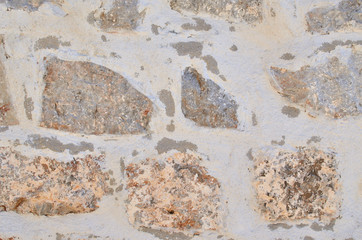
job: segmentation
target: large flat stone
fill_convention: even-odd
[[[344,64],[337,56],[330,57],[325,63],[321,63],[314,66],[303,66],[299,71],[291,71],[283,68],[271,67],[271,84],[275,90],[292,102],[305,107],[307,112],[310,116],[315,117],[321,112],[325,112],[328,115],[334,118],[340,118],[349,115],[359,115],[362,111],[361,105],[362,97],[361,93],[362,85],[361,65],[362,59],[362,52],[357,47],[352,49],[352,53],[348,61],[348,65]]]
[[[237,111],[238,105],[222,88],[211,80],[210,79],[206,80],[194,69],[189,67],[184,70],[182,77],[182,111],[185,117],[195,122],[198,126],[202,126],[214,128],[237,128],[238,126]]]
[[[261,152],[257,153],[254,157],[254,184],[258,206],[260,212],[264,218],[270,221],[306,219],[321,219],[327,222],[332,220],[338,216],[340,204],[340,200],[338,196],[338,192],[340,188],[339,177],[336,167],[335,153],[329,153],[313,148],[299,147],[296,152],[283,150],[275,151],[273,154]]]
[[[64,215],[70,213],[84,213],[91,212],[98,208],[97,203],[107,192],[108,188],[106,180],[108,180],[108,174],[101,171],[97,161],[104,161],[103,156],[93,157],[89,155],[84,158],[78,158],[66,163],[40,156],[33,159],[22,155],[10,148],[2,147],[0,151],[0,211],[14,211],[21,214],[28,213],[51,216],[54,215]]]
[[[339,4],[334,6],[317,8],[312,10],[306,14],[307,30],[313,33],[327,34],[330,32],[342,30],[348,27],[356,27],[362,30],[362,2],[359,0],[342,0]]]
[[[177,153],[169,156],[163,155],[156,159],[147,159],[139,163],[133,163],[127,166],[126,170],[128,195],[127,210],[130,222],[137,227],[155,229],[162,229],[168,231],[184,231],[189,232],[219,229],[222,217],[220,210],[221,205],[220,200],[220,185],[217,179],[209,175],[206,168],[200,165],[202,159],[198,156],[194,154],[182,153]]]
[[[187,11],[192,12],[196,14],[202,12],[208,13],[212,15],[219,16],[227,19],[241,21],[245,21],[249,23],[257,22],[262,20],[262,8],[263,0],[243,0],[245,1],[237,0],[197,0],[199,1],[191,0],[170,0],[170,5],[173,10],[180,11]]]
[[[150,121],[153,108],[152,103],[149,99],[130,85],[126,79],[119,74],[99,65],[87,62],[77,62],[65,61],[55,58],[53,58],[47,61],[46,73],[44,76],[44,81],[46,85],[43,94],[43,109],[41,126],[65,131],[90,134],[137,134],[146,132]]]

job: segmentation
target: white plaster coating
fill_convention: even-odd
[[[324,116],[313,119],[302,113],[297,117],[292,119],[282,114],[281,109],[288,102],[270,87],[268,70],[271,64],[295,70],[316,60],[307,58],[325,42],[353,40],[361,40],[361,32],[334,32],[322,36],[306,32],[305,13],[315,7],[335,5],[339,0],[265,0],[264,5],[264,18],[262,23],[252,26],[245,23],[229,23],[220,18],[201,13],[197,15],[213,27],[209,32],[182,29],[182,24],[189,23],[195,15],[179,13],[170,9],[166,0],[140,1],[139,10],[146,9],[146,15],[142,23],[133,31],[103,32],[87,22],[88,14],[98,8],[102,2],[96,0],[88,1],[68,0],[56,11],[48,5],[42,5],[39,10],[30,13],[20,10],[6,11],[5,4],[0,4],[0,34],[4,34],[5,48],[10,57],[4,62],[6,77],[20,124],[0,133],[0,145],[5,146],[20,142],[16,149],[29,156],[43,155],[69,162],[74,156],[67,153],[59,153],[46,149],[40,150],[21,145],[27,140],[27,136],[35,133],[48,137],[55,136],[60,142],[77,144],[83,141],[92,143],[95,148],[94,153],[106,152],[106,161],[103,168],[113,170],[117,183],[124,183],[120,166],[120,157],[124,159],[126,165],[134,161],[132,151],[138,150],[137,160],[157,154],[155,147],[158,141],[165,137],[180,141],[188,141],[197,145],[199,154],[207,155],[209,160],[202,163],[208,170],[210,174],[218,179],[222,187],[223,200],[228,213],[224,219],[223,228],[220,232],[206,232],[193,239],[217,239],[217,235],[225,235],[220,239],[303,239],[306,235],[318,239],[362,239],[362,194],[361,185],[362,167],[361,130],[362,126],[360,117],[348,117],[338,120],[332,120]],[[104,66],[123,75],[138,90],[147,96],[154,104],[154,111],[150,125],[151,139],[145,135],[93,136],[69,133],[38,127],[41,114],[41,97],[44,86],[42,79],[44,68],[41,61],[51,54],[65,60],[90,61]],[[285,135],[285,148],[293,149],[297,146],[304,145],[313,136],[320,136],[323,141],[313,144],[322,150],[333,149],[337,154],[338,171],[341,175],[342,201],[341,218],[337,219],[333,230],[314,231],[309,226],[297,229],[296,224],[303,223],[310,224],[314,221],[285,222],[295,227],[272,231],[258,213],[252,209],[256,207],[251,181],[252,176],[248,169],[253,165],[246,155],[248,150],[270,145],[271,140],[279,140]],[[108,236],[112,239],[158,239],[152,235],[133,228],[128,221],[124,202],[128,194],[123,190],[101,200],[99,209],[92,213],[49,217],[17,214],[13,212],[0,212],[0,234],[8,237],[15,236],[28,240],[55,239],[57,233],[93,234],[104,238]],[[239,105],[238,114],[240,125],[238,129],[212,129],[199,127],[183,116],[181,109],[181,76],[183,69],[188,66],[194,67],[206,78],[212,79],[230,94]],[[203,42],[203,55],[212,55],[218,63],[218,68],[227,81],[208,71],[202,59],[179,56],[171,44],[186,41]],[[57,49],[43,49],[35,51],[33,47],[37,39],[52,35],[72,44],[69,46],[61,46]],[[164,106],[156,94],[163,89],[171,91],[174,98],[176,110],[173,118],[167,117]],[[24,86],[34,102],[33,121],[28,120],[24,108]],[[288,52],[297,57],[291,61],[284,61],[279,57]],[[175,131],[171,133],[165,130],[171,119],[175,120]],[[158,35],[153,34],[151,28],[152,24],[160,26]],[[252,126],[252,111],[256,116],[258,125]],[[228,49],[235,43],[239,51],[233,52]],[[107,42],[102,42],[101,35],[107,36]],[[75,156],[82,156],[91,152],[83,152]],[[271,7],[277,15],[272,18]],[[234,32],[229,31],[230,26],[236,27]],[[120,58],[110,57],[116,53]],[[335,51],[344,51],[337,47]]]

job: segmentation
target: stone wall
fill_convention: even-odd
[[[105,0],[0,0],[0,240],[47,240],[110,239],[114,240],[163,239],[219,239],[223,240],[288,239],[312,240],[317,239],[362,240],[362,168],[361,161],[362,63],[362,2],[357,0]]]

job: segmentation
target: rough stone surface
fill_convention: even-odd
[[[182,111],[185,117],[193,121],[198,125],[214,128],[237,128],[238,126],[237,111],[238,105],[224,90],[210,79],[206,80],[194,68],[189,67],[184,70],[182,77]]]
[[[214,15],[230,19],[234,19],[240,21],[245,21],[249,23],[257,22],[262,20],[262,0],[205,0],[196,1],[192,0],[170,0],[170,5],[172,9],[178,11],[183,11],[181,10],[192,12],[196,14],[200,12],[205,12]]]
[[[131,30],[135,29],[145,16],[145,12],[138,12],[138,0],[116,0],[112,2],[112,6],[108,9],[104,7],[90,13],[88,17],[88,22],[106,31],[114,30],[118,30],[122,29]]]
[[[103,156],[96,157],[88,156],[84,158],[78,158],[66,163],[40,156],[33,159],[24,156],[10,148],[2,147],[0,153],[0,211],[15,211],[18,213],[30,213],[49,216],[56,215],[62,215],[72,213],[84,213],[91,212],[98,208],[97,201],[105,195],[108,188],[106,182],[108,178],[108,174],[101,171],[97,161],[105,161]]]
[[[2,35],[0,35],[0,88],[0,125],[4,126],[5,125],[13,125],[18,123],[15,116],[15,112],[13,106],[11,102],[10,96],[8,93],[8,89],[5,77],[5,69],[2,63],[3,57],[5,55],[4,44],[4,40]]]
[[[38,9],[42,4],[46,2],[51,2],[60,5],[63,3],[63,0],[7,0],[3,2],[5,2],[7,7],[11,9],[21,9],[26,10],[30,12],[38,10]],[[0,2],[1,4],[1,0]]]
[[[337,31],[344,28],[351,27],[349,26],[356,27],[362,30],[362,2],[359,0],[343,0],[337,5],[329,7],[323,7],[314,9],[306,14],[306,18],[308,31],[315,33],[327,34],[330,32]]]
[[[309,66],[305,66],[297,71],[290,71],[283,68],[271,67],[272,80],[271,83],[275,90],[287,98],[292,102],[297,103],[305,107],[309,115],[313,117],[317,116],[319,111],[323,111],[328,115],[335,118],[340,118],[349,115],[358,115],[362,112],[361,104],[362,94],[361,96],[362,82],[361,68],[362,56],[362,52],[356,48],[351,55],[347,65],[341,62],[338,57],[330,57],[327,62],[313,67]]]
[[[298,147],[297,151],[293,152],[282,150],[274,154],[260,152],[255,155],[254,160],[254,185],[256,192],[256,199],[259,206],[259,210],[265,219],[272,221],[286,220],[307,219],[321,219],[325,221],[330,221],[338,216],[340,203],[338,193],[340,188],[339,177],[336,167],[335,153],[329,153],[313,148]]]
[[[153,107],[150,100],[130,85],[127,80],[120,75],[102,66],[86,62],[75,62],[65,61],[55,58],[51,58],[47,63],[46,73],[44,76],[45,87],[43,95],[43,109],[41,126],[65,131],[92,134],[100,134],[104,133],[113,134],[134,134],[146,132],[151,116]]]
[[[200,165],[202,159],[195,154],[181,153],[177,153],[170,156],[162,156],[157,159],[147,159],[139,163],[131,163],[126,169],[127,179],[128,199],[127,210],[130,222],[137,227],[145,227],[155,229],[169,229],[173,231],[184,230],[193,231],[214,230],[219,229],[221,221],[220,185],[217,179],[209,175],[206,169]]]

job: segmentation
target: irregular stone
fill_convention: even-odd
[[[292,60],[296,57],[290,53],[286,53],[284,54],[280,57],[280,59],[287,60]]]
[[[362,110],[361,106],[362,94],[361,96],[362,78],[361,66],[362,60],[362,51],[353,51],[347,65],[343,64],[336,56],[332,57],[324,64],[320,64],[313,67],[309,66],[305,66],[297,71],[291,71],[281,68],[271,67],[271,71],[272,79],[271,84],[275,90],[293,102],[305,107],[308,114],[315,118],[321,110],[328,115],[335,118],[341,118],[348,115],[359,115]]]
[[[106,181],[108,178],[108,174],[101,171],[97,161],[104,161],[104,156],[94,157],[89,155],[84,158],[77,158],[70,162],[59,162],[53,159],[40,156],[33,159],[28,158],[9,148],[3,146],[0,150],[0,211],[14,211],[21,214],[28,213],[50,216],[55,215],[63,215],[71,213],[84,213],[91,212],[98,208],[97,203],[107,191],[108,187]]]
[[[206,68],[210,71],[215,74],[219,74],[220,73],[218,68],[218,64],[216,60],[211,55],[207,55],[202,57],[203,60],[206,64]]]
[[[18,124],[18,122],[15,116],[15,111],[13,105],[12,105],[10,96],[8,92],[7,84],[5,78],[5,69],[2,63],[3,57],[5,54],[4,44],[4,40],[2,35],[0,35],[0,126],[5,126]]]
[[[31,97],[28,97],[27,91],[26,90],[24,86],[24,95],[25,93],[24,100],[24,107],[26,115],[29,120],[32,120],[32,112],[34,109],[34,103]]]
[[[42,137],[38,134],[34,134],[29,136],[28,135],[28,139],[25,143],[36,149],[49,149],[56,152],[64,152],[65,150],[69,150],[69,153],[73,155],[83,151],[88,151],[86,150],[93,152],[94,148],[93,144],[82,141],[77,145],[72,143],[66,144],[64,144],[54,137],[50,138],[46,137]]]
[[[202,43],[193,41],[189,41],[191,42],[180,42],[170,45],[174,48],[175,48],[179,56],[184,56],[189,55],[190,59],[191,58],[197,57],[200,58],[202,53],[203,47]]]
[[[5,2],[7,7],[11,9],[21,9],[26,10],[30,12],[35,11],[39,10],[38,9],[43,3],[48,2],[54,3],[58,5],[60,5],[62,4],[64,0],[6,0]]]
[[[339,180],[340,176],[337,172],[336,165],[335,154],[326,152],[313,148],[300,147],[294,152],[276,149],[277,151],[272,154],[264,152],[260,152],[254,156],[254,185],[256,192],[256,197],[260,212],[264,218],[270,221],[305,219],[322,219],[322,221],[332,221],[338,213],[340,205],[340,201],[338,194],[340,187]]]
[[[306,14],[307,30],[313,33],[327,34],[330,32],[342,30],[349,26],[357,27],[358,29],[362,29],[362,4],[360,0],[343,0],[337,5],[329,7],[325,7],[317,8],[312,10]]]
[[[198,147],[194,144],[190,142],[186,141],[177,141],[167,138],[163,138],[158,142],[156,147],[155,148],[158,152],[160,154],[167,152],[174,149],[180,152],[185,153],[189,150],[193,151],[197,151]]]
[[[170,156],[162,155],[157,159],[147,159],[139,163],[132,163],[126,168],[128,194],[127,211],[130,223],[139,228],[146,228],[176,232],[183,231],[185,234],[207,230],[215,230],[219,229],[222,219],[220,197],[220,185],[217,179],[209,175],[206,169],[200,165],[202,159],[195,154],[177,153]]]
[[[149,99],[130,85],[127,80],[117,73],[109,69],[102,66],[87,62],[77,62],[65,61],[55,58],[53,58],[47,61],[46,72],[44,76],[44,81],[46,85],[43,94],[43,106],[41,126],[65,131],[92,134],[136,134],[146,132],[150,121],[153,108],[152,103]]]
[[[175,104],[174,100],[170,91],[168,90],[162,89],[158,94],[161,101],[165,106],[166,108],[166,115],[169,117],[173,117],[175,113]]]
[[[58,49],[60,45],[65,46],[69,46],[71,45],[70,42],[64,42],[60,41],[57,37],[53,36],[49,36],[47,37],[41,38],[36,41],[34,47],[35,50],[46,49]]]
[[[212,28],[211,25],[206,23],[205,20],[204,20],[200,18],[193,18],[193,19],[195,22],[195,24],[186,23],[181,25],[182,28],[186,30],[204,31],[208,31]]]
[[[285,115],[286,115],[290,118],[295,118],[299,116],[300,112],[301,111],[297,108],[290,106],[285,106],[283,107],[281,112]]]
[[[201,0],[197,1],[191,0],[169,0],[171,9],[181,12],[182,11],[187,11],[192,12],[196,14],[204,12],[215,16],[219,16],[225,18],[229,20],[241,21],[245,21],[249,23],[260,22],[262,19],[262,0],[247,0],[243,1],[239,0]]]
[[[109,8],[105,7],[100,8],[95,11],[91,12],[88,17],[88,22],[106,31],[111,30],[118,30],[122,29],[131,30],[135,29],[138,25],[140,21],[142,21],[145,15],[145,11],[139,12],[138,9],[138,0],[115,0]]]
[[[182,78],[182,111],[185,117],[195,122],[199,126],[204,126],[214,128],[237,128],[238,125],[237,112],[238,105],[236,103],[220,86],[216,84],[210,79],[206,80],[194,69],[188,66],[184,71]]]
[[[362,40],[354,41],[348,40],[344,42],[339,40],[335,40],[330,43],[326,42],[322,44],[322,46],[317,49],[316,52],[320,51],[322,52],[326,52],[330,53],[331,51],[335,50],[337,46],[347,46],[352,47],[354,45],[362,45]]]

